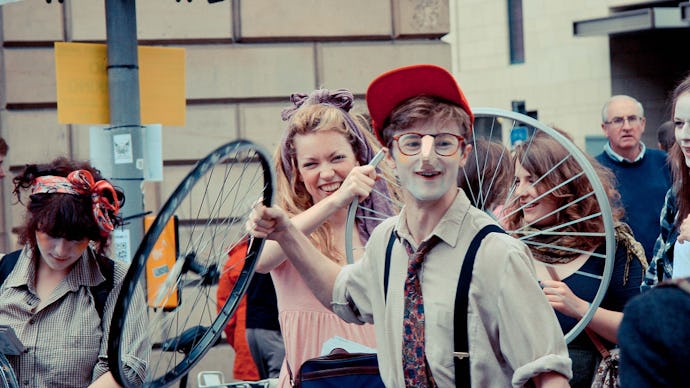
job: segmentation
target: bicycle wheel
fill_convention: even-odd
[[[358,199],[354,199],[348,208],[345,232],[345,252],[347,263],[350,264],[354,263],[356,254],[353,241],[354,236],[353,232],[358,225],[366,222],[372,225],[376,225],[385,219],[394,215],[398,214],[402,206],[402,201],[398,182],[389,168],[378,167],[385,155],[381,149],[372,159],[369,164],[377,167],[377,171],[382,179],[376,183],[367,201],[360,203]]]
[[[467,185],[469,192],[468,196],[476,206],[494,216],[500,224],[505,225],[511,216],[524,210],[565,185],[573,183],[587,187],[587,193],[577,198],[570,198],[561,206],[538,220],[505,231],[527,244],[533,252],[539,248],[548,248],[566,254],[588,254],[592,257],[603,261],[603,270],[599,273],[588,272],[580,269],[575,270],[571,276],[585,277],[594,284],[596,291],[593,297],[577,295],[591,303],[589,309],[565,335],[566,343],[574,340],[588,324],[606,294],[613,269],[616,242],[612,212],[607,194],[596,171],[583,152],[567,138],[557,131],[530,117],[519,113],[490,108],[478,108],[473,110],[476,119],[475,130],[481,125],[487,139],[509,137],[514,146],[522,147],[523,159],[528,158],[534,141],[540,137],[549,137],[556,141],[565,151],[565,156],[561,160],[557,160],[540,176],[532,176],[534,187],[542,181],[556,175],[558,167],[564,163],[574,166],[571,176],[527,203],[520,203],[515,184],[507,185],[501,183],[500,168],[490,167],[489,158],[479,152],[472,152],[469,156],[464,171],[470,168],[479,171],[476,182]],[[564,235],[600,239],[601,244],[595,252],[584,251],[568,246],[561,245],[556,237]],[[559,213],[575,209],[578,204],[590,196],[595,196],[598,208],[590,214],[581,215],[567,222],[560,222]],[[598,232],[584,232],[572,231],[569,227],[582,222],[596,223]],[[552,215],[559,220],[546,227],[535,229],[533,224]],[[474,135],[473,142],[475,149],[484,149],[477,143],[482,140],[480,135]],[[514,160],[506,146],[503,146],[504,154],[498,157]],[[497,200],[502,206],[502,213],[493,211]],[[548,267],[554,267],[560,264],[543,264]],[[544,242],[544,237],[548,237],[550,242]]]
[[[7,359],[4,354],[0,353],[0,388],[19,388],[19,385],[12,367]]]
[[[150,342],[150,354],[144,386],[167,386],[184,376],[218,340],[228,320],[232,316],[252,277],[255,264],[263,245],[263,239],[252,239],[244,260],[232,265],[225,265],[230,251],[249,239],[243,225],[259,197],[266,206],[271,206],[275,178],[268,153],[251,142],[240,140],[223,145],[198,162],[173,192],[161,209],[145,235],[133,258],[116,305],[111,324],[108,353],[110,369],[119,383],[126,385],[127,331],[129,318],[134,319],[145,307],[147,317],[146,336]],[[243,267],[231,287],[226,303],[217,311],[217,284],[224,271],[231,271],[235,265]],[[176,248],[169,265],[161,265],[162,245],[171,243],[159,239],[170,223],[177,224]],[[142,287],[146,283],[146,306],[136,302],[142,299]]]

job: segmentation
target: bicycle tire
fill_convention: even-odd
[[[145,273],[146,264],[167,224],[179,213],[185,214],[184,224],[186,229],[178,234],[180,251],[159,290],[149,290],[149,296],[155,295],[154,301],[149,298],[147,309],[147,334],[151,339],[151,353],[157,357],[155,364],[149,360],[144,386],[149,387],[167,386],[182,378],[206,353],[219,338],[228,320],[234,313],[252,277],[257,259],[263,246],[263,239],[252,239],[240,273],[223,307],[218,311],[209,307],[215,296],[215,287],[230,249],[248,237],[244,229],[244,222],[258,197],[267,207],[272,204],[275,179],[269,154],[260,146],[245,140],[237,140],[219,147],[197,163],[171,194],[144,236],[132,260],[116,304],[111,324],[108,355],[110,369],[117,382],[128,387],[122,356],[126,354],[123,337],[129,312],[135,315],[141,307],[133,303]],[[168,326],[162,328],[170,331],[172,335],[153,329],[152,321]],[[174,293],[178,304],[173,307],[166,307]],[[190,332],[194,334],[192,340],[182,343],[181,338]],[[201,198],[196,205],[196,192],[201,192]],[[185,317],[185,308],[192,310]],[[184,347],[183,356],[177,355]]]
[[[493,136],[494,125],[500,124],[502,131],[506,126],[508,130],[521,126],[525,126],[535,131],[541,131],[558,141],[568,152],[582,168],[582,172],[591,185],[600,209],[600,218],[604,228],[603,238],[605,242],[604,265],[603,272],[599,280],[599,285],[596,293],[587,311],[569,331],[564,333],[567,344],[573,341],[589,323],[604,297],[608,288],[613,270],[616,243],[612,211],[608,197],[593,167],[580,149],[564,136],[552,128],[531,117],[520,113],[493,108],[477,108],[473,109],[475,120],[488,119],[493,120],[489,137]],[[529,245],[533,242],[528,238],[519,238]],[[506,197],[505,204],[509,203],[512,192]],[[508,233],[515,235],[517,231],[508,229]],[[557,225],[549,229],[556,229],[561,225]],[[507,121],[504,123],[498,123],[499,120]]]

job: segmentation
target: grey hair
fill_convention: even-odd
[[[644,117],[644,109],[641,103],[636,99],[630,96],[626,95],[614,95],[605,103],[602,109],[602,123],[606,122],[608,118],[608,110],[609,106],[613,101],[620,100],[628,100],[634,102],[637,106],[640,113],[639,113],[641,117]]]

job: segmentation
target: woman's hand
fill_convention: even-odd
[[[367,198],[372,190],[376,180],[377,174],[374,167],[369,165],[357,166],[353,168],[342,183],[339,189],[329,197],[334,207],[340,208],[348,206],[356,197],[361,201]]]
[[[245,225],[246,231],[251,235],[258,238],[264,238],[274,240],[279,239],[280,233],[284,231],[291,225],[291,221],[286,212],[278,206],[268,207],[258,202],[254,207]]]
[[[690,241],[690,215],[688,215],[683,221],[680,226],[679,230],[679,234],[677,238],[677,242],[683,243],[689,241]]]
[[[552,307],[557,311],[567,316],[578,319],[585,315],[590,304],[576,296],[564,282],[552,280],[545,280],[540,283],[543,289],[543,291]]]

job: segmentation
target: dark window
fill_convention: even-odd
[[[508,14],[509,32],[510,54],[510,60],[511,64],[525,63],[524,46],[523,15],[522,6],[522,0],[508,0]]]

